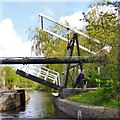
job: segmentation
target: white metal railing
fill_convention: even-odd
[[[21,69],[26,72],[28,74],[29,74],[33,75],[37,77],[41,77],[45,80],[52,80],[50,81],[54,83],[55,84],[56,84],[60,86],[61,84],[60,80],[60,76],[58,72],[55,71],[48,68],[44,67],[40,65],[28,65],[25,67]]]
[[[100,51],[101,53],[101,50],[105,50],[107,52],[111,52],[109,51],[113,48],[109,45],[107,45],[107,44],[100,41],[94,38],[92,38],[86,34],[75,29],[70,28],[69,26],[63,25],[63,24],[56,21],[48,16],[45,15],[41,13],[39,13],[40,23],[41,24],[40,29],[41,29],[46,32],[63,40],[67,42],[68,42],[68,39],[64,37],[63,37],[60,35],[53,32],[49,30],[44,27],[44,19],[48,20],[65,28],[71,31],[73,31],[73,32],[78,34],[86,38],[88,38],[88,39],[93,41],[99,44],[103,43],[105,46],[103,48],[96,52],[93,51],[81,45],[79,45],[79,49],[80,48],[94,55],[97,55]]]

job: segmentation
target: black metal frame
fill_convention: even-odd
[[[73,38],[71,39],[71,42],[70,42],[72,44],[71,46],[69,45],[68,48],[70,48],[71,51],[70,51],[70,61],[72,59],[72,54],[73,54],[74,46],[76,41],[76,45],[77,45],[78,58],[80,62],[79,64],[80,65],[81,72],[83,68],[82,68],[82,61],[80,60],[80,48],[79,48],[78,36],[77,36],[77,33],[74,33]],[[64,88],[66,88],[67,87],[67,82],[68,82],[68,75],[69,75],[70,63],[68,65],[66,73],[65,84],[64,84]],[[69,46],[70,46],[70,47]]]
[[[100,63],[105,61],[106,60],[102,58],[104,57],[97,57],[99,58],[84,56],[79,57],[79,56],[77,57],[73,57],[69,58],[71,57],[64,57],[58,58],[54,57],[54,58],[49,57],[51,58],[41,57],[3,57],[5,58],[1,57],[3,58],[0,57],[0,64],[73,64],[78,63],[78,64],[82,63],[80,64],[85,63],[89,63],[93,62]]]

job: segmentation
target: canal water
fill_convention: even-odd
[[[69,118],[69,116],[68,116],[59,110],[55,107],[52,100],[52,96],[51,93],[43,92],[38,92],[40,91],[32,90],[34,91],[29,91],[28,93],[30,97],[30,99],[26,105],[27,106],[20,107],[16,109],[4,112],[0,112],[0,120],[3,118],[45,118],[43,119],[48,118]]]

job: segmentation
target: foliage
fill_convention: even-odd
[[[85,65],[84,66],[85,71],[85,75],[88,79],[88,82],[87,87],[98,87],[98,83],[94,80],[97,78],[99,78],[98,70],[98,66],[100,65],[93,63],[89,63]]]
[[[10,89],[15,85],[15,81],[14,81],[16,76],[14,71],[11,67],[7,66],[6,66],[1,70],[6,72],[6,85],[8,89]]]
[[[84,65],[85,71],[85,75],[88,77],[89,81],[89,87],[94,87],[98,86],[98,83],[94,80],[96,79],[100,79],[106,81],[106,84],[108,79],[118,80],[117,75],[118,77],[118,64],[117,60],[118,56],[118,51],[117,51],[119,40],[118,41],[119,35],[119,33],[115,31],[117,31],[119,25],[118,22],[118,16],[115,14],[118,12],[109,12],[99,11],[100,8],[105,5],[110,5],[105,1],[100,1],[102,2],[97,2],[94,7],[92,5],[91,11],[90,11],[86,14],[84,14],[85,20],[88,24],[86,27],[86,31],[83,31],[87,34],[92,38],[94,38],[99,40],[102,42],[99,44],[94,42],[90,39],[83,38],[83,37],[78,35],[79,43],[84,46],[92,50],[100,53],[95,56],[96,57],[102,56],[104,60],[106,58],[106,62],[95,64],[92,63]],[[41,55],[41,51],[43,53],[45,57],[61,57],[66,55],[66,51],[67,43],[37,28],[35,28],[35,33],[33,38],[36,40],[33,45],[32,49],[38,56]],[[58,25],[56,25],[52,27],[49,27],[51,31],[52,31],[59,34],[60,35],[67,37],[66,31]],[[45,66],[49,68],[55,70],[60,73],[61,76],[64,70],[64,66],[62,65],[52,65],[50,64]],[[102,50],[102,49],[105,45],[107,46],[111,46],[112,50],[109,52],[105,51],[107,50]],[[69,77],[69,81],[68,85],[70,88],[72,83],[71,78],[73,81],[73,76],[71,77],[72,74],[70,72]],[[80,50],[82,56],[88,55],[86,56],[92,56],[92,55],[82,50]],[[98,65],[101,68],[100,75],[98,75],[97,69]],[[75,47],[75,50],[73,54],[73,56],[77,56],[77,52]],[[73,35],[72,31],[69,36],[70,39]],[[77,71],[76,74],[77,76]]]
[[[116,99],[118,96],[119,78],[119,37],[120,37],[119,30],[119,18],[117,15],[118,9],[118,5],[116,4],[112,4],[104,2],[101,3],[97,2],[94,7],[92,5],[91,11],[89,11],[86,15],[84,14],[86,22],[88,22],[88,24],[86,27],[86,33],[93,38],[97,39],[101,41],[101,44],[97,44],[94,42],[89,40],[88,43],[90,47],[90,49],[95,51],[99,51],[99,49],[102,49],[105,44],[109,45],[112,47],[111,51],[107,53],[105,50],[101,50],[97,56],[102,56],[106,61],[101,64],[96,64],[96,65],[92,63],[92,65],[85,65],[85,68],[87,68],[87,72],[86,73],[89,79],[90,84],[90,87],[95,85],[95,86],[97,85],[96,82],[100,84],[101,92],[102,95],[101,100],[108,101],[106,100]],[[116,12],[112,12],[108,11],[107,12],[101,11],[100,13],[100,8],[104,6],[104,7],[106,6],[107,7],[108,5],[112,5],[117,7]],[[96,66],[98,66],[101,68],[100,71],[100,75],[98,75],[97,71]]]
[[[33,87],[33,89],[36,85],[35,82],[33,82],[16,74],[15,69],[13,67],[7,66],[3,66],[5,67],[1,67],[1,72],[4,71],[6,72],[6,85],[8,89],[13,89],[14,87],[23,88],[28,88]]]
[[[65,53],[65,47],[63,47],[67,45],[66,42],[63,41],[57,38],[55,38],[51,35],[43,31],[38,29],[37,27],[35,30],[36,31],[34,37],[36,40],[37,38],[37,42],[34,43],[32,47],[32,49],[35,53],[35,54],[39,56],[40,54],[41,56],[41,51],[44,55],[44,56],[48,57],[49,56],[57,56],[55,57],[59,56],[63,56]],[[63,48],[64,49],[61,49],[61,45]]]
[[[32,47],[32,49],[35,53],[37,56],[41,55],[41,51],[42,53],[42,55],[43,53],[45,57],[63,57],[65,54],[65,49],[67,45],[66,42],[63,41],[59,39],[54,37],[47,33],[42,31],[43,30],[39,30],[37,27],[35,30],[36,31],[34,36],[35,38],[36,40],[37,38],[37,42],[34,43]],[[63,66],[59,64],[60,65],[53,65],[47,64],[47,66],[45,67],[47,67],[54,70],[58,71],[60,74],[61,76],[62,72]],[[55,29],[59,29],[58,26],[55,26]],[[56,32],[56,31],[57,30],[53,31]],[[62,50],[61,48],[62,45]],[[52,27],[51,29],[53,29]]]
[[[87,34],[93,38],[97,39],[101,41],[101,44],[94,44],[96,43],[89,40],[88,41],[90,45],[92,50],[98,51],[104,47],[106,43],[108,46],[109,44],[112,48],[116,47],[118,40],[117,42],[117,37],[118,35],[116,31],[117,31],[118,22],[117,11],[115,12],[117,13],[106,11],[107,12],[101,11],[99,10],[103,8],[101,7],[108,7],[106,6],[102,6],[98,5],[91,8],[93,9],[83,16],[85,16],[85,19],[88,24],[86,27],[87,33]],[[100,55],[102,55],[101,51],[102,52],[103,52],[103,53],[103,55],[105,51],[102,51],[101,50]]]
[[[102,98],[103,99],[107,101],[111,100],[111,98],[114,99],[116,99],[118,94],[116,91],[117,91],[118,81],[114,80],[109,79],[111,80],[104,80],[96,79],[96,80],[100,85],[102,93],[103,93]]]
[[[40,28],[35,28],[35,33],[33,39],[34,37],[36,41],[34,43],[32,47],[32,49],[35,53],[37,56],[41,55],[41,51],[42,53],[45,57],[62,57],[66,56],[65,57],[70,55],[70,52],[67,51],[67,45],[68,43],[47,33],[41,30],[38,29]],[[52,65],[50,64],[48,64],[45,66],[56,71],[60,73],[60,77],[62,80],[62,72],[65,72],[66,74],[66,69],[67,65],[56,64]],[[55,33],[56,33],[62,36],[67,37],[66,32],[63,28],[57,25],[54,26],[49,28],[49,29]],[[81,42],[81,44],[84,44],[85,47],[85,43],[84,40],[86,39],[81,36],[78,36],[79,42]],[[71,77],[71,72],[69,75],[69,80],[70,84],[68,83],[69,84],[68,87],[72,87],[73,86],[69,85],[73,83],[73,79],[75,78]],[[74,47],[73,56],[78,56],[78,55],[76,47]],[[87,55],[90,54],[85,51],[81,50],[81,55],[83,54],[85,55]],[[69,39],[72,39],[73,35],[72,31],[70,34],[69,32]],[[76,74],[78,74],[77,72]]]
[[[20,76],[16,74],[16,72],[14,68],[15,67],[5,66],[4,67],[0,67],[0,72],[5,71],[6,71],[6,87],[9,89],[14,89],[14,87],[23,88],[30,88],[43,91],[51,91],[51,88],[47,87],[44,85],[39,84],[30,80]]]

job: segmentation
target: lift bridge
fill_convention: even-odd
[[[96,52],[89,49],[83,46],[78,43],[78,34],[91,40],[97,43],[97,44],[101,44],[101,41],[97,40],[98,39],[91,38],[87,35],[77,30],[75,30],[69,27],[57,22],[51,18],[40,13],[39,16],[41,23],[40,29],[44,31],[65,41],[68,42],[67,50],[68,49],[70,53],[70,55],[69,57],[57,58],[36,57],[16,57],[4,58],[0,58],[0,64],[29,64],[23,69],[17,69],[16,72],[19,75],[23,77],[27,78],[31,80],[47,86],[55,89],[56,90],[62,89],[67,87],[68,77],[70,69],[74,67],[76,65],[72,66],[70,65],[73,64],[77,64],[77,66],[79,65],[82,72],[82,64],[84,63],[97,62],[101,62],[106,61],[101,57],[96,57],[97,54],[103,50],[104,50],[107,52],[109,52],[111,50],[111,46],[107,45],[108,44],[103,43],[105,46],[103,48]],[[72,38],[73,39],[69,40],[66,38],[53,32],[48,30],[49,29],[44,28],[44,19],[46,19],[65,28],[66,29],[73,32],[74,33]],[[58,72],[55,71],[42,66],[40,65],[42,64],[68,64],[66,72],[65,80],[64,81],[64,85],[61,84],[60,76]],[[80,56],[80,49],[82,49],[88,52],[93,55],[95,55],[92,57]],[[73,57],[72,55],[73,55],[74,46],[76,46],[78,55],[77,57]]]
[[[55,89],[56,91],[59,87],[60,85],[61,87],[60,77],[59,73],[55,71],[42,66],[38,64],[33,64],[35,65],[30,65],[26,66],[21,70],[16,69],[18,70],[15,72],[23,77],[25,77],[39,83],[50,87]]]

